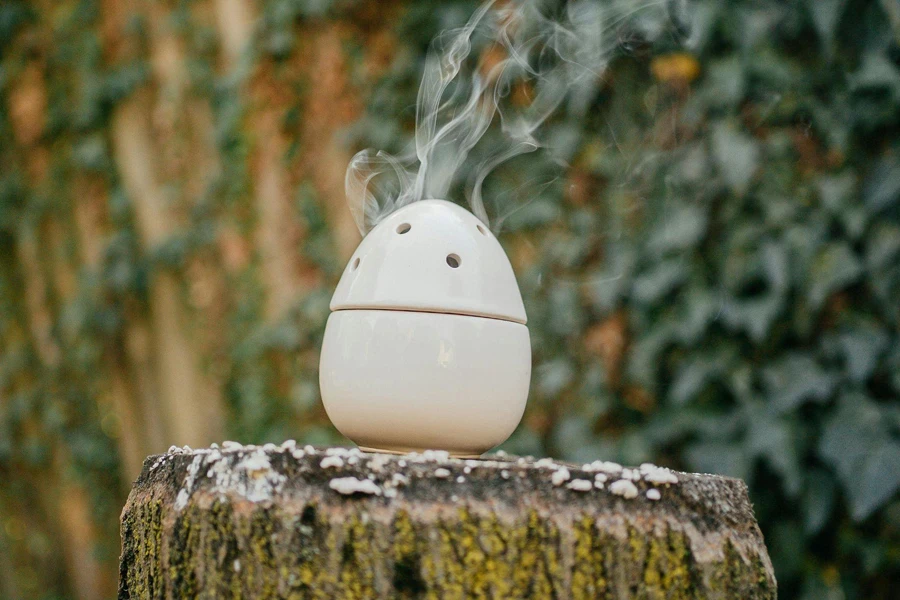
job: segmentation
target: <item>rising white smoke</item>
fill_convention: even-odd
[[[416,105],[415,153],[400,157],[369,149],[357,153],[350,162],[345,179],[346,192],[354,218],[363,235],[394,210],[421,199],[446,198],[468,155],[497,116],[505,142],[502,147],[481,158],[469,182],[467,195],[471,209],[486,225],[490,221],[481,195],[485,178],[503,162],[541,147],[538,129],[567,97],[579,102],[584,110],[616,49],[621,47],[630,16],[649,10],[667,11],[670,0],[643,1],[627,0],[572,0],[560,11],[551,12],[552,3],[539,0],[489,0],[473,14],[466,26],[443,32],[433,41],[427,56]],[[643,32],[651,36],[662,32]]]

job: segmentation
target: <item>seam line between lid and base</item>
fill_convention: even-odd
[[[432,310],[421,308],[405,308],[383,307],[361,306],[348,306],[330,310],[333,313],[355,311],[370,311],[401,312],[427,314],[448,315],[479,318],[491,320],[498,320],[527,326],[527,321],[523,321],[508,317],[482,313],[436,310]]]

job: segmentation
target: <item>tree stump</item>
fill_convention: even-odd
[[[280,446],[246,447],[231,443],[205,450],[176,449],[147,459],[123,510],[119,598],[574,598],[696,598],[749,599],[777,597],[773,570],[742,481],[719,476],[677,473],[647,465],[632,470],[601,461],[582,466],[496,454],[479,460],[459,460],[437,451],[403,456],[360,452],[356,449],[299,447],[290,442]]]

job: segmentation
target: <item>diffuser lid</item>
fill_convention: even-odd
[[[471,213],[458,205],[442,200],[421,200],[413,203],[389,215],[367,234],[358,247],[341,277],[330,305],[332,310],[359,309],[386,309],[449,313],[504,319],[524,324],[526,316],[520,292],[510,262],[499,242],[484,224]]]

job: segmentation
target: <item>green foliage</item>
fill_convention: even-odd
[[[534,343],[535,366],[528,422],[507,446],[514,451],[547,452],[579,461],[598,454],[631,463],[654,459],[692,470],[719,472],[744,478],[750,486],[785,597],[817,598],[840,591],[850,598],[876,597],[900,576],[900,427],[898,423],[900,323],[900,47],[882,6],[874,2],[724,2],[708,0],[688,4],[689,36],[651,46],[637,42],[618,55],[586,119],[565,113],[550,124],[542,139],[553,141],[577,126],[568,184],[534,188],[494,212],[513,211],[500,227],[519,273]],[[404,73],[393,72],[371,96],[367,143],[385,145],[385,137],[408,126],[417,64],[406,60]],[[440,10],[411,8],[397,35],[420,54],[431,32],[466,18],[472,3],[445,3]],[[686,53],[702,72],[692,84],[654,77],[653,65],[674,53]],[[618,314],[626,319],[621,357],[591,351],[589,340]],[[547,166],[529,156],[493,177],[496,196]],[[571,188],[577,180],[590,181],[587,204]]]

